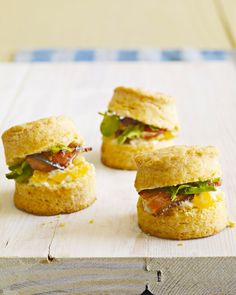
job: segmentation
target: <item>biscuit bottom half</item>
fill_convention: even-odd
[[[228,226],[228,214],[226,208],[225,202],[223,198],[210,207],[201,209],[195,207],[183,206],[177,206],[170,209],[163,214],[158,216],[154,216],[145,211],[143,206],[141,196],[139,198],[137,206],[138,220],[139,226],[143,232],[161,238],[181,240],[199,238],[208,236],[216,234]]]
[[[152,152],[158,149],[174,145],[174,140],[169,140],[155,141],[155,143],[151,141],[137,140],[131,144],[118,144],[116,139],[112,139],[104,137],[101,150],[101,160],[103,164],[109,167],[114,168],[128,170],[136,170],[137,168],[134,158],[134,156],[140,153],[147,152]]]
[[[62,213],[70,213],[78,211],[83,209],[87,207],[93,203],[96,199],[95,184],[95,173],[94,168],[90,163],[90,167],[86,173],[82,176],[76,179],[60,184],[49,185],[44,183],[31,183],[33,182],[25,183],[16,183],[16,187],[14,197],[14,202],[16,207],[24,211],[37,215],[56,215]]]

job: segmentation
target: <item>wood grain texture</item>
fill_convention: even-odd
[[[235,272],[236,268],[236,257],[230,257],[225,258],[219,257],[207,257],[205,258],[173,258],[147,259],[147,270],[156,274],[157,270],[161,270],[161,276],[159,277],[160,283],[155,280],[151,280],[149,286],[151,291],[155,294],[195,295],[209,295],[236,294],[236,276]]]
[[[124,47],[128,48],[141,47],[170,47],[174,48],[183,47],[212,48],[231,48],[231,44],[217,11],[213,0],[180,0],[176,1],[170,0],[161,1],[153,0],[101,0],[97,1],[79,0],[43,0],[36,2],[29,0],[0,0],[0,25],[0,40],[1,44],[0,53],[0,60],[9,60],[14,54],[16,50],[24,48],[81,47],[100,47],[119,48]]]
[[[132,63],[120,64],[116,63],[46,64],[31,65],[30,69],[25,65],[9,65],[0,66],[0,76],[5,83],[0,83],[0,97],[5,97],[1,111],[1,132],[11,125],[51,115],[64,114],[73,117],[89,145],[93,146],[93,152],[87,155],[87,159],[95,164],[97,176],[97,200],[90,208],[74,214],[49,217],[39,217],[24,213],[15,208],[12,201],[14,183],[3,178],[7,169],[5,165],[1,145],[0,169],[2,177],[0,179],[0,286],[5,293],[16,294],[53,294],[54,285],[46,275],[49,267],[52,278],[56,280],[62,290],[71,289],[71,294],[75,294],[80,287],[76,282],[82,280],[80,259],[87,263],[91,263],[100,257],[108,263],[104,269],[109,268],[109,264],[129,267],[129,259],[138,259],[138,265],[131,269],[140,270],[134,283],[129,276],[128,281],[123,281],[125,271],[121,270],[122,277],[118,284],[104,280],[104,274],[96,273],[101,283],[101,293],[94,284],[92,292],[86,293],[88,282],[94,279],[93,266],[89,272],[84,274],[88,281],[81,284],[85,289],[78,294],[122,294],[121,288],[111,286],[126,286],[128,291],[124,294],[136,294],[144,287],[146,280],[150,280],[150,287],[158,294],[168,289],[168,294],[236,294],[235,284],[230,273],[235,272],[236,240],[236,228],[229,228],[217,235],[209,238],[181,242],[158,239],[143,234],[137,226],[136,213],[137,195],[133,187],[135,172],[113,170],[103,166],[100,162],[100,151],[101,137],[99,131],[99,124],[101,119],[97,113],[105,110],[112,93],[112,89],[118,85],[137,86],[152,90],[158,90],[176,96],[182,129],[177,143],[200,144],[215,144],[220,148],[222,165],[224,176],[223,181],[231,219],[236,219],[235,192],[236,183],[235,178],[236,171],[235,154],[236,143],[234,134],[236,123],[235,111],[236,83],[236,72],[235,65],[229,62],[218,62],[202,63]],[[205,293],[206,282],[201,288],[194,287],[193,282],[198,286],[197,281],[189,276],[187,281],[174,281],[169,279],[169,273],[172,277],[185,267],[190,273],[196,271],[196,277],[214,282],[209,287],[209,292]],[[225,284],[210,272],[204,271],[204,278],[201,272],[209,266],[218,276],[225,267],[230,270],[224,275]],[[156,285],[156,270],[162,269],[165,280],[162,286]],[[200,293],[183,293],[183,288],[198,290]],[[218,280],[222,286],[221,293],[215,292]],[[142,273],[144,265],[151,271],[147,276]],[[18,287],[14,290],[9,289],[15,284]],[[71,264],[67,273],[66,267],[67,263]],[[52,263],[44,263],[49,259]],[[217,263],[223,268],[218,269]],[[150,256],[155,260],[149,261]]]
[[[48,263],[46,261],[38,259],[19,259],[13,263],[7,259],[0,259],[0,294],[18,294],[22,295],[39,294],[81,294],[85,295],[112,294],[140,294],[144,291],[146,283],[156,280],[155,272],[148,272],[145,268],[145,263],[143,259],[72,259],[66,260],[62,259]]]
[[[174,295],[234,295],[236,292],[236,257],[230,257],[226,258],[218,257],[210,258],[149,258],[145,259],[141,258],[99,258],[91,259],[87,258],[81,259],[56,259],[51,262],[38,258],[32,258],[24,259],[18,258],[14,260],[8,259],[0,259],[0,294],[18,294],[22,295],[39,294],[62,294],[107,295],[120,294],[137,295],[142,293],[147,285],[150,291],[155,295],[163,294]]]

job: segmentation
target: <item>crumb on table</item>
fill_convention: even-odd
[[[88,223],[93,224],[94,222],[94,220],[92,219],[88,221],[90,222]]]
[[[235,222],[233,221],[229,221],[228,226],[229,227],[233,228],[234,226],[235,228]]]
[[[177,246],[184,246],[184,244],[182,243],[178,243]]]
[[[66,223],[65,222],[61,222],[60,224],[59,222],[59,227],[65,227]]]

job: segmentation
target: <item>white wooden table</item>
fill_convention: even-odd
[[[224,176],[224,188],[231,219],[236,220],[236,136],[236,69],[234,64],[229,62],[218,62],[202,63],[109,63],[52,64],[0,64],[0,132],[12,125],[52,115],[63,114],[71,116],[93,150],[86,158],[96,166],[97,180],[97,201],[90,208],[74,214],[49,217],[38,217],[20,211],[14,207],[12,199],[14,183],[5,179],[4,175],[7,171],[1,145],[0,170],[0,294],[141,294],[147,283],[154,294],[205,294],[236,294],[236,228],[230,228],[212,237],[182,242],[159,239],[143,234],[137,226],[136,209],[137,194],[133,186],[135,172],[114,170],[104,167],[100,161],[100,151],[101,137],[99,131],[100,118],[98,111],[105,111],[114,87],[119,85],[136,86],[168,93],[176,97],[182,130],[177,142],[191,144],[216,144],[221,151],[221,160]]]

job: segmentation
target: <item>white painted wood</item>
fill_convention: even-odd
[[[228,165],[234,161],[234,150],[233,127],[235,123],[233,105],[236,94],[235,79],[235,69],[232,64],[215,63],[213,64],[164,64],[92,65],[93,79],[81,88],[75,89],[75,85],[80,79],[81,68],[74,71],[74,81],[71,79],[71,86],[74,90],[72,97],[68,94],[68,99],[74,106],[71,115],[77,119],[83,133],[86,137],[88,143],[94,147],[94,152],[87,156],[97,166],[98,200],[92,207],[79,213],[60,217],[60,222],[65,223],[65,227],[58,227],[51,249],[51,255],[57,257],[131,257],[136,257],[209,256],[222,256],[235,255],[235,229],[228,229],[219,235],[210,238],[184,242],[184,247],[177,247],[178,242],[152,238],[142,233],[137,226],[136,215],[136,204],[137,196],[132,184],[135,176],[135,172],[126,172],[114,170],[105,167],[99,162],[100,135],[98,130],[100,117],[96,115],[99,110],[104,110],[112,92],[112,88],[117,85],[131,85],[143,87],[150,89],[158,89],[176,96],[178,100],[178,109],[180,114],[182,130],[178,141],[183,143],[210,144],[216,144],[222,152],[222,162],[225,175],[224,180],[227,195],[234,202],[233,194],[234,168],[226,169]],[[84,102],[81,98],[76,109],[76,98],[84,97]],[[230,208],[232,217],[236,216],[234,208]],[[90,224],[89,219],[94,219],[94,223]],[[97,79],[97,73],[101,73]],[[92,123],[86,125],[86,121]]]
[[[141,63],[109,64],[83,64],[33,65],[30,73],[14,103],[11,107],[11,111],[3,124],[5,128],[14,124],[50,115],[63,113],[75,119],[79,129],[85,137],[88,144],[94,147],[94,151],[86,157],[95,164],[97,172],[97,202],[89,208],[78,213],[56,217],[38,217],[21,212],[13,207],[11,196],[14,188],[12,182],[7,180],[3,176],[1,189],[2,193],[0,215],[0,230],[2,234],[2,241],[0,251],[2,257],[16,256],[23,257],[39,256],[46,253],[46,249],[56,226],[56,230],[50,254],[54,257],[130,257],[223,256],[234,256],[236,252],[235,243],[235,229],[228,229],[216,236],[204,239],[185,241],[183,247],[177,247],[178,242],[153,238],[141,233],[137,225],[136,216],[136,205],[137,195],[133,187],[135,172],[120,171],[107,168],[100,163],[99,154],[100,144],[99,123],[101,119],[97,113],[106,109],[107,103],[111,96],[113,87],[120,85],[140,86],[149,89],[155,89],[172,94],[177,97],[179,114],[181,119],[182,131],[178,139],[178,143],[215,144],[221,149],[221,160],[224,172],[224,188],[226,192],[229,210],[233,219],[236,215],[234,192],[235,188],[235,159],[234,152],[236,143],[234,138],[235,124],[236,71],[232,63],[208,63],[188,64],[184,63],[152,64]],[[1,167],[2,175],[6,170],[2,163]],[[38,252],[41,247],[45,250]],[[94,223],[88,223],[92,219]]]
[[[17,96],[21,90],[22,85],[23,85],[25,80],[27,77],[27,73],[29,73],[30,65],[24,64],[26,65],[15,64],[14,66],[13,64],[1,63],[0,66],[0,100],[1,104],[0,109],[0,117],[1,121],[0,124],[2,124],[9,109],[11,104]]]
[[[85,137],[88,145],[93,146],[93,150],[86,158],[96,166],[97,178],[97,201],[90,208],[74,214],[49,217],[37,217],[17,210],[13,205],[12,198],[14,184],[3,177],[7,169],[3,161],[3,152],[1,147],[0,169],[1,173],[0,184],[0,256],[5,266],[0,269],[0,279],[8,277],[12,284],[18,283],[11,279],[15,274],[12,270],[12,264],[21,271],[18,277],[19,281],[25,280],[29,293],[21,292],[16,294],[30,294],[32,277],[29,270],[26,277],[20,263],[28,263],[26,257],[33,259],[34,269],[44,272],[44,264],[37,262],[51,258],[62,259],[60,265],[53,261],[53,277],[59,268],[63,269],[67,260],[90,257],[125,258],[138,257],[143,261],[143,257],[152,257],[161,262],[161,268],[169,275],[171,267],[166,269],[164,259],[170,258],[177,262],[175,270],[181,269],[182,262],[177,257],[189,257],[189,266],[195,265],[190,257],[226,257],[218,260],[209,260],[209,265],[214,266],[216,262],[235,270],[235,260],[227,257],[236,257],[236,228],[229,228],[214,237],[182,242],[183,246],[178,246],[179,242],[154,238],[143,234],[137,226],[136,213],[137,195],[133,187],[135,172],[113,170],[103,166],[100,162],[100,151],[101,137],[99,133],[99,124],[101,119],[97,113],[105,110],[113,89],[117,85],[137,86],[169,93],[177,98],[177,103],[182,129],[177,143],[200,144],[215,144],[221,149],[221,161],[224,174],[224,186],[231,219],[236,219],[235,193],[236,185],[235,179],[236,171],[235,153],[236,145],[235,136],[236,118],[235,114],[236,106],[236,68],[231,62],[202,63],[95,63],[67,64],[33,64],[22,80],[17,84],[17,71],[27,69],[28,65],[17,65],[14,75],[5,80],[9,83],[4,89],[0,86],[0,98],[7,93],[13,103],[3,101],[4,119],[1,123],[1,132],[11,125],[51,115],[64,114],[71,116],[76,122],[80,131]],[[235,285],[231,284],[231,291],[225,287],[224,294],[236,294]],[[64,269],[60,277],[66,281],[68,272]],[[0,67],[0,77],[4,77],[5,69]],[[8,285],[1,286],[2,279],[0,286],[4,290],[10,290]],[[152,285],[152,289],[158,294],[156,284]],[[43,276],[41,282],[41,287],[46,283]],[[230,277],[226,275],[224,279],[230,283]],[[137,294],[137,291],[132,289],[129,294]],[[157,270],[159,264],[155,264],[152,269]],[[112,294],[111,290],[107,287],[107,294]],[[105,294],[99,290],[93,294]],[[80,268],[76,261],[74,268]],[[75,286],[71,280],[68,286]],[[212,294],[217,294],[212,286]],[[185,294],[176,292],[167,294]],[[177,290],[170,284],[170,288]],[[146,267],[150,265],[147,260]],[[39,288],[34,290],[40,291],[40,283]]]
[[[52,234],[54,230],[54,225],[52,222],[43,232],[41,229],[42,218],[36,219],[32,219],[32,216],[28,216],[17,210],[12,211],[13,206],[12,201],[12,183],[5,182],[5,178],[4,175],[7,171],[3,154],[3,148],[1,143],[0,148],[1,157],[0,158],[1,173],[0,182],[0,193],[1,197],[0,202],[0,217],[1,215],[0,230],[1,235],[0,244],[0,256],[4,255],[11,256],[19,256],[22,249],[36,256],[47,256],[49,244],[52,238]],[[0,64],[0,99],[1,103],[0,112],[1,123],[0,121],[1,131],[5,129],[14,108],[16,108],[16,113],[13,115],[17,118],[20,113],[24,114],[26,109],[17,104],[19,98],[30,76],[30,64]],[[8,245],[11,244],[11,246],[8,253]],[[22,232],[28,232],[28,234],[22,234]],[[33,240],[36,235],[37,239]],[[38,241],[40,239],[40,244]]]

